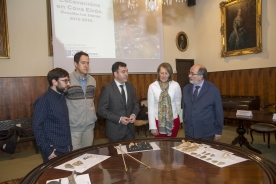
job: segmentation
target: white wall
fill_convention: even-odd
[[[196,50],[195,37],[196,37],[194,33],[195,32],[194,27],[194,11],[195,7],[188,7],[185,2],[184,4],[180,3],[175,3],[175,1],[173,1],[173,5],[171,6],[163,6],[163,23],[164,45],[164,61],[170,63],[175,71],[176,71],[175,66],[175,59],[194,59],[195,57],[195,48]],[[189,44],[187,50],[184,52],[179,51],[176,45],[176,35],[181,31],[185,32],[188,38]]]
[[[258,68],[275,67],[276,65],[275,58],[276,60],[276,52],[275,47],[276,39],[275,35],[276,29],[275,19],[276,15],[275,6],[276,8],[276,0],[263,0],[262,5],[262,34],[263,52],[258,54],[251,54],[239,56],[235,56],[223,58],[220,57],[220,52],[222,47],[222,43],[220,34],[221,18],[219,4],[222,0],[198,0],[195,10],[195,33],[196,37],[195,62],[205,65],[208,71],[222,71],[243,69]]]
[[[7,5],[8,27],[9,32],[10,54],[10,59],[0,59],[0,76],[3,77],[31,76],[46,76],[48,71],[53,68],[53,64],[52,57],[48,57],[48,46],[47,19],[46,0],[7,0]]]
[[[8,22],[10,49],[10,59],[0,59],[0,77],[40,76],[46,76],[48,71],[53,68],[53,57],[48,56],[48,44],[46,0],[7,0]],[[174,3],[173,6],[165,7],[163,9],[164,19],[163,17],[164,29],[164,39],[165,51],[164,55],[165,61],[171,63],[175,71],[175,58],[194,58],[194,35],[194,7],[190,8],[185,4]],[[189,46],[187,52],[180,52],[177,48],[175,42],[176,36],[179,31],[183,31],[188,35],[189,41]]]
[[[262,31],[263,35],[263,52],[259,54],[254,54],[224,58],[220,57],[221,44],[220,29],[221,25],[219,3],[223,0],[197,0],[197,5],[193,7],[187,7],[186,4],[181,4],[173,2],[173,6],[163,7],[164,52],[164,56],[165,62],[170,62],[175,71],[175,59],[195,59],[195,63],[200,63],[206,66],[209,71],[218,71],[257,68],[272,67],[276,67],[276,62],[272,60],[276,59],[276,53],[273,47],[276,42],[276,37],[272,34],[276,32],[276,26],[275,22],[276,12],[273,8],[276,8],[276,1],[272,0],[263,0],[263,5],[262,9],[263,17],[262,19],[263,27]],[[48,71],[53,68],[53,58],[48,55],[48,42],[47,23],[46,0],[7,0],[8,27],[9,31],[10,53],[11,59],[0,59],[0,77],[40,76],[46,76]],[[179,31],[183,31],[187,34],[189,41],[188,49],[184,52],[180,52],[177,48],[175,42],[176,35]]]

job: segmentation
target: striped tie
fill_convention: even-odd
[[[193,94],[193,100],[194,102],[197,98],[198,94],[198,89],[201,87],[199,86],[195,86],[196,89],[195,90]]]

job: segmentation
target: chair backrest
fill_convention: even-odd
[[[148,103],[147,98],[141,98],[139,102],[139,105],[141,106],[145,105],[143,106],[148,107]]]
[[[274,103],[269,103],[265,104],[260,107],[260,111],[265,111],[269,112],[274,113],[276,112],[276,104]]]
[[[147,106],[148,108],[148,105],[147,98],[143,98],[139,100],[140,111],[139,112],[137,115],[136,119],[139,120],[147,120],[148,118],[148,113],[147,115],[148,110]]]

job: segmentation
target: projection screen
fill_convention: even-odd
[[[111,67],[114,62],[121,61],[126,63],[130,73],[141,73],[156,72],[157,66],[163,62],[163,37],[162,14],[162,7],[159,3],[159,11],[147,12],[145,8],[145,4],[140,4],[138,8],[134,9],[129,9],[126,3],[113,4],[113,0],[51,0],[51,11],[52,21],[53,43],[54,67],[60,67],[65,69],[69,72],[74,71],[73,58],[74,54],[79,51],[83,51],[88,53],[90,58],[90,69],[89,73],[100,74],[111,73]]]

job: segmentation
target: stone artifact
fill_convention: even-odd
[[[176,146],[176,150],[177,149],[184,147],[188,147],[192,144],[191,143],[187,141],[187,142],[184,140],[182,140],[182,143],[180,145]]]
[[[69,164],[65,164],[65,168],[67,168],[74,169],[75,167],[73,165]]]
[[[82,161],[78,161],[72,164],[75,166],[78,166],[84,163],[80,162]]]
[[[132,142],[127,145],[126,146],[128,152],[138,151],[149,150],[153,149],[149,142],[148,141],[144,141],[142,142],[138,142],[134,143]]]
[[[222,156],[222,158],[226,158],[224,159],[230,158],[230,154],[228,153],[224,153]]]

